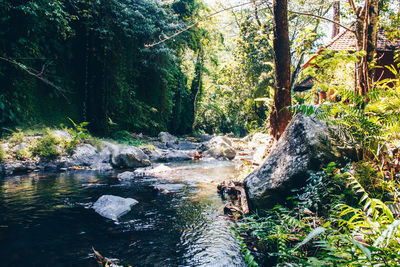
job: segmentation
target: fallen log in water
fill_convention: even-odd
[[[224,214],[229,216],[240,217],[243,215],[249,214],[249,210],[247,198],[242,182],[230,181],[222,181],[217,187],[218,192],[223,199],[230,200],[224,207]]]

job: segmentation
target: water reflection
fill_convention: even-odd
[[[234,168],[229,162],[202,162],[187,164],[172,164],[168,166],[174,169],[173,175],[161,178],[143,177],[121,184],[115,175],[107,176],[84,171],[80,172],[42,175],[36,174],[8,178],[0,181],[0,227],[0,256],[2,260],[2,266],[50,265],[65,266],[97,266],[90,249],[93,246],[105,255],[121,259],[134,266],[245,266],[230,228],[230,223],[218,217],[222,203],[216,192],[216,183],[236,174]],[[139,203],[117,223],[104,219],[88,207],[103,194],[110,194],[138,199]],[[156,185],[167,185],[171,183],[178,183],[185,186],[174,185],[175,190],[171,191],[157,190]]]

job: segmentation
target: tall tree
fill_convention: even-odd
[[[340,23],[340,1],[335,1],[333,5],[333,20],[336,22]],[[338,35],[339,33],[339,26],[336,24],[332,24],[333,29],[332,30],[332,39]]]
[[[273,42],[274,50],[275,81],[274,96],[274,102],[270,118],[271,133],[277,141],[282,134],[291,119],[291,114],[288,108],[291,104],[291,97],[290,62],[290,53],[288,29],[288,17],[287,0],[273,0],[274,34]]]
[[[372,62],[376,53],[377,33],[378,26],[379,6],[380,0],[365,0],[363,8],[356,9],[353,0],[349,0],[350,3],[357,17],[355,25],[356,27],[356,34],[358,50],[362,50],[366,52],[365,56],[361,58],[357,68],[358,84],[357,92],[361,95],[365,95],[368,93],[370,86],[372,76],[373,78],[374,71],[373,69],[369,69],[368,64]]]

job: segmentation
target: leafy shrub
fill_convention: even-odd
[[[50,133],[50,131],[47,131],[43,136],[41,140],[33,147],[32,151],[33,155],[38,156],[40,156],[46,158],[55,158],[61,155],[61,149],[58,145],[60,144],[60,141],[55,136]]]
[[[293,199],[296,205],[291,209],[280,207],[267,211],[264,217],[254,215],[249,217],[239,224],[237,228],[241,239],[246,241],[246,249],[256,256],[257,262],[270,266],[278,266],[283,264],[309,266],[393,266],[398,265],[400,248],[400,220],[396,218],[392,211],[398,209],[399,204],[396,196],[391,203],[385,203],[378,199],[371,197],[351,172],[336,169],[331,163],[323,172],[325,176],[317,175],[311,178],[310,186],[304,188],[304,193]],[[318,202],[322,203],[325,208],[321,209]],[[352,191],[351,198],[347,196],[351,193],[347,190]],[[325,185],[330,180],[335,181]],[[360,201],[354,201],[356,197]],[[253,248],[256,247],[258,252]]]
[[[78,124],[73,121],[72,119],[68,118],[71,122],[73,126],[73,129],[67,129],[67,130],[71,135],[74,140],[80,141],[84,141],[88,139],[92,138],[87,128],[87,127],[89,124],[89,122],[82,122]]]
[[[27,159],[29,159],[32,155],[31,151],[27,148],[22,149],[18,150],[17,150],[15,154],[15,157],[20,160]]]
[[[15,132],[12,132],[12,134],[8,141],[11,146],[14,146],[23,142],[24,141],[24,137],[25,137],[23,132],[19,129]]]

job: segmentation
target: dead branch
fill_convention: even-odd
[[[224,181],[217,186],[218,193],[220,193],[222,198],[231,200],[224,206],[224,213],[227,215],[233,215],[238,212],[240,216],[249,214],[250,212],[248,205],[247,197],[246,193],[244,189],[243,183],[239,182],[231,181]],[[225,193],[227,196],[226,198]]]
[[[56,85],[52,82],[45,78],[43,75],[46,69],[51,63],[52,62],[48,62],[43,65],[41,70],[39,71],[31,67],[25,65],[17,61],[2,57],[0,57],[0,60],[2,60],[9,63],[14,65],[23,70],[27,73],[35,77],[43,82],[48,85],[54,88],[59,92],[61,93],[64,98],[66,98],[66,97],[64,93],[70,92]]]

